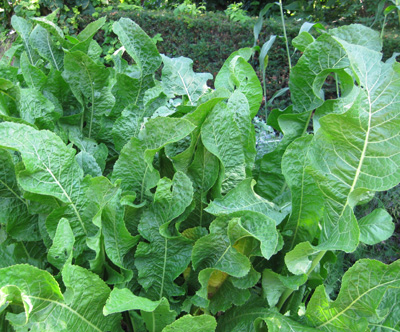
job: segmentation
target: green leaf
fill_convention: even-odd
[[[58,136],[48,131],[39,131],[25,125],[14,123],[5,122],[0,124],[0,146],[15,150],[20,152],[25,168],[18,173],[18,181],[23,189],[32,193],[54,197],[65,204],[53,211],[53,223],[48,218],[47,227],[52,226],[54,235],[58,220],[65,216],[70,222],[75,236],[77,247],[76,253],[78,254],[82,252],[86,236],[96,229],[89,217],[86,219],[82,212],[88,207],[87,197],[84,194],[86,185],[82,183],[83,173],[75,159],[75,150],[66,146]]]
[[[158,52],[156,47],[149,36],[134,22],[127,18],[122,18],[113,24],[113,30],[117,35],[127,52],[133,59],[140,69],[142,80],[147,76],[152,75],[160,66],[162,60]]]
[[[234,120],[236,124],[239,129],[241,136],[241,146],[243,146],[244,156],[245,154],[246,170],[246,174],[250,177],[254,166],[255,158],[257,153],[255,148],[256,142],[254,126],[252,123],[252,116],[250,113],[249,105],[245,95],[239,91],[235,91],[231,96],[228,101],[228,108],[234,111]]]
[[[111,92],[111,88],[109,80],[109,76],[110,71],[105,67],[96,63],[84,53],[78,51],[76,52],[66,52],[64,60],[64,68],[63,77],[70,86],[76,98],[80,101],[84,108],[84,120],[86,123],[85,132],[89,138],[96,137],[101,128],[101,121],[102,117],[110,113],[115,101],[115,99]]]
[[[303,242],[299,244],[285,256],[285,262],[287,267],[290,272],[296,275],[307,274],[312,266],[313,261],[317,255],[322,252],[317,248],[313,246],[308,242]]]
[[[32,29],[32,25],[26,20],[23,18],[14,15],[11,19],[11,23],[13,27],[21,37],[30,62],[33,65],[35,65],[38,57],[37,53],[34,50],[31,46],[29,42],[29,37]]]
[[[240,332],[244,331],[249,332],[255,332],[254,322],[257,318],[265,316],[269,313],[269,309],[266,301],[253,295],[247,303],[241,306],[235,307],[229,310],[225,313],[219,318],[217,327],[216,332],[223,332],[227,331],[234,332]]]
[[[140,133],[140,139],[132,138],[125,146],[122,150],[119,158],[115,164],[112,178],[114,181],[118,179],[123,180],[120,187],[124,190],[135,191],[141,203],[146,195],[149,196],[148,190],[156,185],[159,178],[159,173],[152,166],[152,162],[155,154],[166,145],[180,140],[188,135],[193,131],[194,127],[189,121],[183,119],[171,118],[157,118],[148,121],[143,129]]]
[[[6,317],[12,325],[20,329],[23,327],[32,331],[70,331],[79,325],[87,331],[121,331],[119,314],[107,317],[103,317],[102,310],[110,291],[108,287],[97,275],[93,274],[81,267],[67,265],[63,270],[62,277],[67,290],[63,297],[57,283],[47,271],[43,271],[28,265],[15,265],[0,270],[0,305],[5,303],[19,305],[25,310],[20,314],[9,312]],[[45,321],[43,317],[43,312],[47,312]]]
[[[179,170],[186,172],[188,167],[192,163],[193,159],[193,155],[195,152],[196,146],[200,136],[200,131],[203,124],[205,120],[216,104],[221,101],[227,99],[230,95],[229,91],[223,90],[217,90],[206,96],[210,98],[199,105],[198,105],[196,109],[192,112],[185,115],[184,118],[192,123],[196,127],[190,135],[191,138],[190,145],[186,150],[178,154],[179,155],[170,156],[173,162],[175,167]]]
[[[397,139],[397,131],[393,129],[399,120],[397,118],[398,110],[396,106],[400,99],[396,92],[400,87],[400,71],[397,64],[381,63],[381,53],[337,39],[346,51],[354,74],[357,80],[358,86],[353,88],[359,92],[352,106],[344,113],[325,115],[319,122],[321,126],[315,136],[309,153],[313,174],[319,186],[325,197],[325,209],[319,248],[324,249],[339,249],[352,252],[358,244],[359,230],[353,211],[354,206],[375,191],[386,190],[398,184],[400,177],[399,143]],[[368,72],[364,68],[372,68]]]
[[[167,300],[164,297],[161,301],[159,306],[152,312],[141,311],[141,314],[145,322],[148,331],[161,332],[165,326],[170,324],[175,321],[177,314],[174,310],[170,310],[170,306]]]
[[[261,328],[263,325],[263,321],[267,325],[268,331],[273,332],[290,332],[294,331],[299,332],[316,332],[320,330],[318,330],[307,326],[293,320],[290,317],[284,316],[279,313],[271,311],[266,317],[256,319],[254,323],[255,327],[255,331],[260,332],[266,330]]]
[[[20,94],[18,102],[18,106],[21,118],[27,122],[36,126],[40,129],[47,129],[54,130],[56,120],[60,118],[61,114],[57,112],[54,105],[51,101],[44,97],[42,93],[35,89],[20,89]]]
[[[157,308],[163,300],[156,301],[152,301],[147,298],[134,295],[131,291],[126,288],[120,289],[114,288],[111,292],[109,297],[103,310],[104,315],[108,315],[121,312],[133,310],[140,310],[148,312],[152,312],[157,309]]]
[[[103,236],[104,236],[105,250],[107,255],[113,263],[122,269],[127,269],[126,257],[128,253],[139,241],[139,236],[132,236],[127,229],[125,223],[124,218],[125,208],[120,204],[121,198],[121,191],[117,191],[119,192],[111,198],[103,208],[101,217]]]
[[[255,193],[253,188],[255,184],[255,180],[248,178],[239,183],[236,187],[231,190],[222,198],[218,198],[212,201],[205,210],[207,212],[217,216],[222,216],[241,211],[251,211],[258,212],[274,220],[278,225],[284,217],[280,212],[277,206],[273,203],[263,198]]]
[[[61,271],[64,265],[70,257],[72,253],[73,247],[75,240],[72,230],[69,223],[67,219],[64,218],[59,221],[56,233],[54,237],[52,246],[49,250],[47,256],[49,262]]]
[[[386,210],[382,209],[375,209],[373,212],[359,220],[358,222],[360,229],[360,241],[369,245],[373,245],[386,240],[391,237],[394,231],[395,227],[394,223],[392,221],[392,217],[388,214]]]
[[[158,301],[152,301],[144,297],[136,296],[129,290],[125,288],[123,289],[119,289],[115,288],[111,293],[109,299],[108,299],[103,311],[105,315],[126,311],[141,310],[141,315],[144,320],[148,331],[154,331],[161,332],[164,327],[174,322],[177,315],[175,311],[171,310],[168,302],[164,297]]]
[[[258,78],[256,73],[253,68],[245,59],[240,56],[235,56],[232,60],[229,67],[231,75],[230,78],[232,85],[236,87],[237,90],[245,95],[248,101],[250,109],[250,117],[253,118],[258,112],[262,101],[263,95],[261,84]]]
[[[205,148],[203,144],[199,143],[196,150],[192,164],[189,166],[187,175],[188,175],[192,182],[194,190],[194,198],[196,206],[194,210],[187,220],[183,221],[180,227],[185,228],[200,226],[206,226],[210,221],[210,216],[205,212],[204,208],[207,202],[207,194],[208,192],[216,182],[219,172],[219,160]]]
[[[299,34],[299,35],[295,37],[292,41],[293,46],[298,49],[302,52],[304,52],[307,47],[315,41],[314,37],[308,32],[306,31],[304,31]]]
[[[285,276],[278,274],[268,268],[263,271],[262,282],[264,296],[268,301],[268,303],[271,308],[275,306],[278,302],[283,292],[289,289],[294,291],[299,289],[300,286],[304,284],[307,280],[307,276],[304,274],[297,276]]]
[[[167,102],[166,96],[159,87],[155,87],[148,90],[145,92],[143,100],[143,105],[140,107],[137,106],[138,102],[129,100],[123,101],[122,96],[124,95],[122,90],[126,88],[131,92],[132,88],[132,84],[124,84],[124,88],[117,88],[116,105],[123,106],[125,103],[127,106],[122,112],[121,116],[115,121],[112,132],[115,145],[117,150],[121,150],[124,145],[128,142],[131,137],[138,137],[141,128],[144,124],[145,120],[153,115],[156,110]],[[115,84],[113,90],[114,90],[117,84]],[[115,112],[115,108],[114,106],[113,112]]]
[[[282,171],[289,187],[291,191],[292,201],[292,211],[288,221],[285,225],[284,231],[290,231],[291,235],[290,239],[289,250],[300,242],[308,241],[312,241],[316,235],[318,230],[318,222],[322,216],[323,200],[322,194],[310,173],[307,169],[308,159],[308,155],[310,147],[310,143],[313,137],[309,135],[297,139],[288,146],[282,159]]]
[[[336,28],[329,30],[329,34],[348,43],[364,47],[377,52],[381,52],[383,44],[378,32],[372,29],[367,27],[360,24],[352,24],[347,26],[343,26],[339,28]]]
[[[168,227],[168,223],[180,216],[191,203],[193,195],[193,189],[189,179],[183,172],[177,172],[172,180],[164,178],[159,181],[153,203],[148,210],[144,211],[138,229],[140,233],[149,243],[141,242],[136,249],[135,258],[135,265],[139,272],[138,282],[145,288],[148,297],[152,299],[160,299],[164,296],[170,297],[183,294],[183,289],[173,282],[185,270],[189,264],[192,247],[192,241],[184,237],[179,234],[175,236],[164,236],[160,234],[160,226]]]
[[[248,238],[255,238],[260,244],[261,253],[266,259],[270,259],[272,255],[278,251],[279,244],[278,235],[276,228],[276,224],[274,220],[257,212],[249,211],[240,211],[230,215],[233,219],[229,221],[228,229],[228,233],[232,246],[236,243],[239,245],[240,241],[244,241]],[[244,251],[244,253],[249,254]]]
[[[326,294],[323,286],[319,286],[314,293],[308,305],[306,313],[307,321],[319,330],[326,331],[366,331],[368,323],[378,323],[384,319],[380,313],[388,313],[388,310],[393,309],[393,301],[386,301],[382,302],[383,298],[395,294],[400,287],[400,261],[395,262],[390,265],[386,265],[380,262],[372,260],[360,260],[344,274],[341,289],[337,298],[335,301],[330,301]]]
[[[220,89],[224,88],[228,90],[230,90],[233,88],[230,81],[231,72],[230,69],[230,64],[232,60],[233,59],[237,56],[239,56],[248,61],[254,53],[254,52],[253,48],[242,48],[238,50],[233,52],[224,63],[217,75],[214,84],[216,89]]]
[[[18,185],[14,165],[11,154],[7,150],[0,149],[0,163],[2,166],[0,169],[0,224],[5,225],[8,234],[13,238],[19,241],[36,241],[40,240],[40,236],[38,224],[38,215],[31,215],[28,210],[29,202],[24,197]]]
[[[304,135],[307,129],[311,114],[310,112],[306,112],[298,114],[290,114],[292,109],[291,107],[282,113],[278,116],[278,123],[275,122],[273,126],[283,132],[284,136],[274,151],[266,154],[262,157],[260,164],[260,171],[258,176],[256,190],[259,194],[268,199],[273,200],[278,196],[282,195],[286,187],[286,182],[283,174],[282,173],[282,157],[289,144],[295,140],[295,139]]]
[[[204,146],[220,160],[223,166],[221,179],[222,183],[220,185],[224,193],[228,191],[235,186],[246,177],[246,170],[245,157],[243,147],[240,143],[241,137],[239,129],[235,120],[235,115],[233,110],[229,109],[227,105],[223,102],[219,102],[213,109],[211,113],[207,118],[201,128],[201,138]]]
[[[56,46],[51,37],[49,32],[46,29],[39,25],[37,25],[30,34],[29,41],[32,46],[39,54],[39,55],[50,63],[52,67],[58,71],[61,71],[63,67],[63,63],[64,55],[61,49]]]
[[[47,80],[46,76],[41,70],[30,63],[27,55],[25,51],[21,56],[20,59],[20,65],[25,81],[29,88],[32,88],[37,90],[41,90]]]
[[[303,55],[292,69],[291,74],[291,78],[289,84],[294,110],[298,113],[312,110],[322,105],[323,101],[320,91],[323,84],[327,76],[332,72],[336,73],[339,77],[341,84],[342,95],[353,85],[353,79],[343,70],[349,66],[349,62],[345,51],[332,37],[327,34],[323,34],[314,42],[306,48]]]
[[[132,138],[123,148],[117,161],[114,166],[112,177],[113,181],[118,179],[122,179],[121,186],[123,190],[135,191],[140,202],[144,200],[146,196],[151,196],[149,189],[153,188],[157,183],[160,176],[158,171],[154,169],[151,169],[144,159],[144,154],[146,150],[146,143],[135,138]]]
[[[65,37],[63,32],[60,27],[59,28],[56,24],[49,20],[45,17],[39,17],[35,18],[35,17],[31,19],[50,33],[56,37],[56,38],[62,45],[65,44]]]
[[[197,332],[214,332],[216,328],[217,324],[215,318],[209,315],[194,316],[190,315],[185,315],[170,325],[166,326],[161,332],[184,332],[188,331]]]
[[[208,73],[194,73],[192,68],[193,64],[192,59],[181,57],[173,59],[163,55],[162,58],[164,65],[162,72],[162,85],[164,90],[169,97],[173,97],[176,95],[183,96],[187,96],[191,105],[195,105],[199,98],[206,93],[209,88],[207,86],[207,81],[214,77]]]

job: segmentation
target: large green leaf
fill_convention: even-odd
[[[20,331],[22,327],[33,332],[46,331],[73,331],[78,327],[87,331],[103,332],[108,331],[122,331],[120,324],[120,316],[116,314],[108,317],[104,317],[102,311],[110,292],[108,286],[96,275],[81,267],[68,265],[63,270],[62,277],[67,290],[63,297],[55,279],[47,272],[28,265],[16,265],[0,270],[0,306],[14,304],[23,307],[22,313],[13,313],[12,306],[9,306],[6,318]]]
[[[180,216],[191,203],[193,195],[193,190],[191,182],[187,176],[181,172],[177,172],[172,180],[164,178],[158,182],[157,189],[154,200],[149,209],[144,212],[140,221],[139,228],[140,234],[150,243],[142,242],[138,245],[135,255],[135,265],[139,272],[139,282],[144,288],[148,297],[152,299],[160,299],[164,296],[168,297],[183,294],[183,289],[173,282],[186,269],[189,264],[192,247],[192,241],[184,237],[179,234],[175,236],[163,236],[160,232],[160,226],[166,226],[174,219]]]
[[[152,41],[150,37],[134,22],[127,18],[122,18],[113,24],[113,30],[118,36],[121,42],[124,46],[127,52],[133,59],[140,69],[142,78],[153,74],[158,69],[161,64],[161,58],[154,43]]]
[[[326,115],[319,120],[320,128],[314,138],[309,152],[311,169],[320,189],[325,197],[325,205],[320,242],[320,248],[327,249],[339,249],[349,251],[354,250],[358,244],[359,228],[352,209],[356,204],[375,191],[386,190],[396,185],[400,179],[400,155],[398,151],[400,147],[396,127],[399,123],[399,112],[396,104],[400,102],[400,97],[397,93],[400,87],[400,69],[397,63],[382,63],[380,53],[361,46],[349,44],[336,38],[346,51],[351,67],[356,78],[358,86],[354,88],[358,94],[352,106],[345,112]]]
[[[227,331],[234,332],[240,332],[244,331],[249,332],[255,332],[254,322],[257,318],[265,316],[269,313],[269,309],[266,301],[262,299],[255,296],[252,296],[249,301],[245,304],[241,306],[235,307],[229,310],[225,313],[219,318],[216,332],[223,332]]]
[[[20,58],[20,67],[26,83],[30,89],[31,88],[32,88],[40,91],[45,83],[46,83],[47,78],[46,76],[41,70],[30,63],[26,52],[23,52]]]
[[[31,23],[24,19],[15,15],[11,18],[11,23],[13,27],[18,33],[21,37],[30,62],[33,65],[35,65],[38,58],[38,56],[34,49],[32,47],[29,42],[29,38],[32,28],[32,27]]]
[[[194,198],[196,206],[191,215],[181,225],[181,227],[186,228],[200,226],[206,226],[210,221],[210,216],[204,209],[207,203],[207,199],[206,197],[208,192],[216,182],[219,172],[219,160],[205,148],[202,143],[199,143],[196,150],[192,164],[189,167],[187,173],[193,184],[194,190]]]
[[[60,72],[63,67],[63,63],[64,55],[62,51],[56,45],[53,41],[49,33],[46,29],[39,25],[37,25],[30,34],[29,41],[33,48],[38,52],[41,57],[45,59],[50,63],[53,68]]]
[[[201,138],[204,146],[220,160],[223,167],[222,169],[221,184],[222,192],[226,192],[233,188],[241,181],[245,179],[246,175],[246,167],[244,151],[241,142],[242,141],[239,128],[235,120],[234,111],[228,108],[227,104],[221,101],[213,109],[211,113],[207,118],[201,128]]]
[[[96,228],[89,217],[83,213],[90,205],[84,193],[87,187],[87,182],[83,182],[83,172],[74,158],[75,150],[65,145],[58,136],[48,131],[39,131],[25,125],[5,122],[0,124],[0,146],[20,151],[25,168],[18,172],[18,181],[22,188],[31,193],[55,197],[64,204],[52,212],[47,221],[50,233],[54,236],[57,226],[58,220],[65,216],[70,221],[76,241],[76,256],[84,250],[86,236],[94,233]]]
[[[79,51],[73,52],[66,52],[64,60],[64,68],[63,77],[69,84],[75,96],[82,104],[84,108],[84,117],[82,121],[86,122],[85,128],[85,132],[89,138],[98,134],[101,128],[101,121],[102,117],[110,113],[115,101],[115,99],[111,92],[111,88],[109,78],[110,71],[105,67],[96,63],[87,55]]]
[[[104,308],[104,314],[108,315],[125,311],[140,310],[148,331],[157,332],[161,332],[164,327],[172,323],[175,319],[177,315],[175,311],[171,310],[168,301],[164,297],[157,301],[152,301],[145,297],[138,296],[134,295],[131,291],[125,288],[123,289],[119,289],[115,288],[111,293]]]
[[[194,127],[190,122],[184,119],[170,118],[159,117],[148,121],[143,129],[140,133],[139,139],[133,138],[128,142],[122,150],[119,158],[115,164],[112,176],[113,180],[122,179],[121,188],[125,190],[135,191],[140,201],[144,201],[145,195],[149,195],[148,190],[156,185],[159,178],[159,174],[152,166],[152,162],[155,154],[166,145],[181,140],[192,132]]]
[[[208,89],[206,81],[212,79],[212,75],[208,73],[194,73],[192,68],[193,62],[191,59],[182,57],[172,59],[163,55],[162,57],[164,65],[162,73],[162,84],[164,90],[169,97],[173,97],[176,95],[183,96],[187,96],[190,105],[195,105],[197,101]]]
[[[313,178],[307,169],[308,157],[312,135],[297,138],[286,150],[282,160],[282,171],[286,179],[288,185],[291,191],[292,203],[292,211],[288,221],[286,222],[284,230],[291,232],[288,248],[290,251],[297,243],[305,241],[312,241],[316,235],[318,230],[318,222],[322,216],[323,200],[322,194],[319,189]]]
[[[256,191],[265,198],[273,200],[284,192],[286,187],[286,182],[283,174],[282,173],[282,157],[289,144],[297,138],[302,136],[306,133],[309,121],[311,116],[311,112],[305,112],[298,114],[291,114],[292,110],[291,106],[282,113],[278,110],[272,112],[268,121],[273,117],[277,118],[274,124],[270,124],[276,129],[283,132],[284,136],[276,148],[276,149],[271,152],[264,155],[260,162],[260,169],[257,181]]]
[[[275,220],[276,224],[279,224],[285,216],[274,203],[268,201],[255,193],[253,189],[255,182],[252,178],[248,178],[239,183],[236,187],[231,190],[222,198],[217,198],[211,202],[205,210],[209,213],[218,216],[228,215],[240,211],[252,211],[261,213]]]
[[[380,262],[372,260],[360,260],[351,268],[347,271],[343,277],[340,293],[335,301],[330,301],[326,294],[323,285],[317,288],[308,305],[306,315],[308,322],[313,326],[322,331],[341,332],[347,331],[351,332],[366,331],[369,323],[378,324],[385,319],[381,314],[388,315],[390,310],[395,310],[393,303],[400,287],[400,261],[396,261],[390,265],[386,265]],[[387,301],[388,297],[393,301]],[[396,326],[388,326],[393,328]]]
[[[0,149],[0,163],[2,166],[0,169],[0,224],[4,225],[7,232],[10,236],[19,241],[36,241],[40,240],[40,236],[38,224],[38,215],[31,215],[28,210],[29,205],[29,201],[23,197],[23,194],[18,185],[14,165],[11,154],[7,150]]]
[[[47,257],[49,262],[61,271],[64,265],[72,254],[73,247],[75,240],[72,230],[69,224],[68,220],[63,218],[58,224],[56,233],[54,237],[52,247],[49,249]]]
[[[47,129],[54,130],[55,125],[55,121],[62,115],[57,112],[54,105],[51,101],[44,97],[42,93],[35,89],[29,88],[27,89],[20,89],[20,94],[18,102],[18,106],[21,118],[25,121],[31,124],[35,125],[40,129]]]

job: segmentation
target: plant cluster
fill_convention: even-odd
[[[112,26],[123,47],[113,55],[114,66],[107,67],[100,61],[101,47],[92,38],[105,23],[104,17],[90,24],[76,36],[66,35],[55,23],[55,14],[29,20],[14,16],[11,20],[23,43],[12,47],[0,61],[0,216],[0,331],[123,331],[183,332],[294,331],[370,331],[399,330],[400,260],[387,265],[376,260],[360,259],[343,276],[340,292],[334,301],[324,283],[337,252],[353,252],[359,245],[380,243],[391,236],[395,227],[389,214],[380,207],[358,220],[353,208],[371,199],[375,192],[391,189],[400,182],[399,136],[400,68],[394,57],[383,63],[379,33],[357,24],[330,30],[316,39],[304,30],[295,43],[304,54],[290,72],[291,107],[272,111],[267,122],[281,135],[273,150],[257,157],[255,129],[252,122],[264,97],[261,84],[248,60],[253,56],[253,48],[239,49],[229,56],[216,76],[213,90],[206,85],[213,75],[194,72],[190,58],[161,56],[152,40],[135,22],[123,17]],[[333,73],[339,85],[338,99],[324,100],[324,80]]]

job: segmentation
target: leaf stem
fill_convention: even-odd
[[[289,71],[291,71],[292,66],[291,63],[291,59],[290,55],[288,42],[286,30],[285,24],[283,11],[283,7],[282,0],[279,0],[279,4],[281,16],[283,30],[285,42],[287,54],[289,67]]]
[[[289,288],[285,290],[281,296],[279,301],[277,305],[278,310],[280,311],[287,300],[292,294],[294,291],[293,289],[289,289]],[[315,268],[319,263],[321,259],[322,259],[326,252],[326,250],[322,250],[324,251],[320,251],[316,257],[314,258],[310,267],[306,274],[308,277],[310,274]]]

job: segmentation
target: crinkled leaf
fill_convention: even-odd
[[[245,59],[240,56],[235,56],[232,60],[229,67],[231,75],[230,79],[237,90],[245,95],[248,101],[249,106],[250,110],[250,117],[252,118],[256,115],[259,110],[262,100],[263,93],[261,85],[256,73],[253,68]]]
[[[0,149],[0,163],[2,166],[0,169],[0,224],[5,225],[5,228],[10,236],[19,241],[36,241],[40,240],[40,236],[38,224],[38,216],[30,214],[28,210],[29,203],[24,197],[17,183],[15,168],[11,155],[7,150]]]
[[[310,155],[312,171],[325,197],[325,207],[319,248],[350,251],[354,250],[358,244],[359,230],[353,211],[353,207],[366,196],[375,191],[386,190],[396,185],[400,178],[400,167],[399,142],[397,138],[397,132],[394,128],[398,122],[398,106],[400,97],[397,93],[400,87],[400,69],[398,64],[381,63],[382,55],[375,51],[337,39],[346,51],[358,84],[358,95],[355,101],[348,111],[344,113],[325,115],[319,122],[321,126],[315,136],[310,149]]]
[[[312,44],[315,40],[313,36],[308,32],[306,31],[304,31],[299,34],[299,35],[295,37],[292,41],[293,46],[298,49],[302,52],[304,52],[308,45]]]
[[[193,62],[191,59],[182,57],[176,58],[170,58],[163,55],[162,57],[164,65],[162,72],[162,83],[164,90],[168,96],[173,97],[176,95],[183,96],[187,96],[191,105],[195,105],[199,98],[208,91],[207,81],[213,78],[211,74],[207,73],[194,73],[192,68]]]
[[[307,321],[319,330],[326,331],[355,331],[366,331],[369,322],[377,324],[385,318],[380,315],[393,308],[393,301],[387,301],[381,302],[383,298],[391,294],[395,295],[400,287],[400,260],[388,265],[386,265],[378,261],[370,260],[360,260],[344,274],[341,289],[336,300],[332,302],[327,296],[323,286],[319,286],[314,293],[308,305],[306,313]]]
[[[306,112],[298,114],[290,114],[292,110],[292,106],[282,113],[278,111],[276,113],[280,114],[278,117],[274,127],[283,132],[284,136],[274,151],[266,154],[262,157],[260,164],[260,170],[257,181],[256,190],[259,194],[268,199],[272,200],[283,193],[286,186],[286,182],[281,167],[282,161],[282,157],[289,144],[297,138],[302,136],[306,131],[311,116],[310,112]]]
[[[189,265],[192,246],[192,241],[180,235],[166,237],[160,234],[160,226],[166,225],[184,212],[187,206],[191,203],[193,195],[193,189],[189,179],[183,172],[177,172],[172,180],[164,178],[159,181],[153,203],[143,214],[138,228],[140,233],[149,243],[141,242],[136,249],[135,258],[135,265],[139,272],[139,282],[145,289],[149,298],[154,299],[160,299],[164,296],[170,296],[181,295],[183,291],[174,281]]]
[[[38,54],[36,52],[32,47],[29,42],[29,38],[32,28],[32,26],[29,21],[28,21],[21,17],[14,15],[11,19],[11,23],[13,27],[18,33],[21,37],[30,62],[31,64],[35,65],[38,58]]]
[[[224,197],[213,200],[205,210],[209,213],[218,216],[226,215],[240,211],[252,211],[261,213],[275,220],[276,224],[280,223],[284,217],[284,215],[280,213],[278,207],[273,203],[263,198],[255,193],[253,188],[255,184],[255,180],[248,178],[239,183],[236,187],[229,191]]]
[[[21,118],[27,122],[36,125],[40,129],[47,129],[54,130],[55,125],[55,121],[61,116],[55,109],[54,105],[51,101],[44,97],[42,93],[35,89],[28,88],[30,89],[20,89],[20,96],[18,102],[18,106]]]
[[[249,48],[242,48],[238,50],[233,52],[224,63],[217,75],[214,84],[216,88],[217,89],[226,88],[224,89],[231,90],[233,88],[230,81],[230,74],[231,76],[230,68],[230,64],[233,58],[237,56],[239,56],[243,58],[247,61],[250,59],[254,52],[253,48],[247,47]]]
[[[270,310],[267,305],[266,301],[253,295],[248,302],[241,306],[234,307],[222,315],[218,321],[217,332],[223,332],[227,331],[234,332],[240,332],[244,331],[249,332],[255,332],[254,322],[257,318],[267,316]]]
[[[84,53],[79,51],[75,52],[66,52],[64,60],[64,68],[63,77],[69,84],[76,98],[82,103],[84,110],[85,131],[89,138],[96,137],[101,128],[101,120],[103,116],[109,114],[115,102],[115,99],[111,92],[111,88],[109,80],[109,76],[110,71],[105,67],[96,63]]]
[[[76,326],[80,326],[87,331],[121,331],[119,315],[104,317],[101,311],[110,293],[108,286],[96,275],[80,267],[67,265],[63,270],[62,276],[66,289],[66,294],[62,295],[58,284],[47,271],[43,271],[28,265],[16,265],[0,270],[0,303],[9,303],[23,306],[25,312],[21,314],[8,313],[6,317],[14,326],[27,328],[31,331],[69,331],[74,330]],[[46,320],[43,319],[43,312],[46,312]]]
[[[203,143],[207,150],[214,154],[221,162],[223,167],[222,171],[223,175],[221,178],[221,185],[222,192],[226,192],[235,187],[241,181],[245,179],[246,175],[246,170],[245,157],[242,145],[237,143],[241,142],[241,135],[237,124],[234,120],[235,118],[234,111],[230,109],[224,102],[219,102],[214,108],[206,120],[201,128],[201,138]]]
[[[288,146],[282,159],[282,171],[289,187],[291,191],[292,203],[292,211],[288,221],[286,222],[284,230],[291,232],[289,247],[290,249],[300,242],[307,241],[312,241],[317,233],[319,220],[322,216],[323,200],[322,194],[319,189],[313,178],[307,169],[308,159],[308,154],[312,137],[313,136],[309,135],[297,139]]]
[[[257,212],[249,211],[241,211],[229,215],[234,218],[229,221],[228,229],[228,233],[231,244],[237,248],[241,247],[245,248],[249,239],[252,238],[256,239],[260,245],[261,254],[267,259],[277,252],[279,247],[279,239],[275,221],[271,218]],[[245,249],[240,251],[248,255],[252,252]]]
[[[64,55],[62,51],[56,45],[53,41],[49,33],[46,29],[39,25],[37,25],[30,34],[29,41],[33,48],[38,52],[41,57],[45,59],[50,63],[52,67],[58,71],[61,71],[63,67],[63,63]]]

